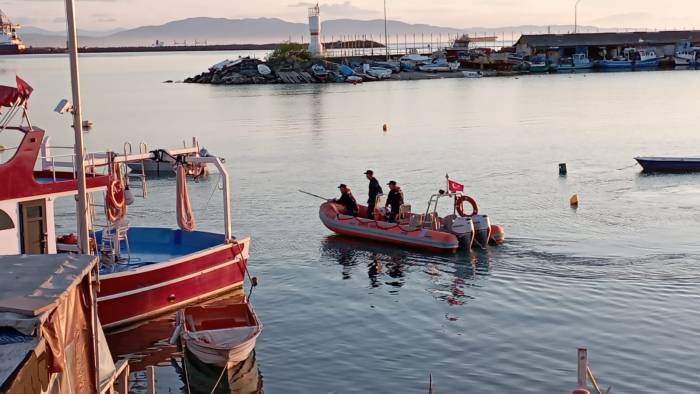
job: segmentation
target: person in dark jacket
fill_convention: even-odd
[[[370,220],[374,218],[374,212],[377,196],[384,194],[378,180],[374,176],[372,170],[368,170],[364,173],[369,181],[368,206],[368,211],[367,216]]]
[[[333,199],[332,201],[341,205],[345,208],[345,214],[353,216],[358,216],[358,205],[355,198],[352,194],[350,189],[344,184],[340,184],[339,188],[341,193],[341,197],[337,199]]]
[[[388,217],[388,222],[394,223],[401,207],[404,203],[403,193],[400,187],[397,182],[392,180],[387,184],[390,189],[386,202],[385,207],[389,208]]]

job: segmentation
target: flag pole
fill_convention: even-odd
[[[68,50],[70,62],[70,66],[73,108],[73,124],[75,143],[75,158],[77,173],[77,180],[78,193],[77,208],[78,244],[79,252],[83,254],[90,254],[89,241],[89,233],[87,219],[86,182],[84,160],[83,123],[81,109],[81,102],[78,59],[77,34],[75,20],[74,0],[65,0],[67,25],[68,31]]]

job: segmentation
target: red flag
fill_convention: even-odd
[[[450,180],[448,180],[448,187],[450,192],[459,192],[464,191],[464,185],[460,183]]]
[[[22,79],[17,75],[16,78],[16,82],[17,88],[19,95],[22,100],[22,101],[26,101],[29,97],[33,91],[33,89],[27,82]]]

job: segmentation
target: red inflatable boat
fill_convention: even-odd
[[[442,193],[431,196],[425,214],[410,213],[410,205],[402,206],[396,224],[385,221],[383,209],[375,209],[374,219],[367,219],[367,207],[359,205],[359,216],[345,215],[344,207],[333,202],[324,202],[319,209],[320,219],[327,228],[338,234],[436,252],[455,252],[461,247],[469,249],[475,244],[485,248],[489,242],[499,244],[503,243],[505,237],[502,227],[490,224],[488,216],[478,214],[478,208],[474,200],[459,193]],[[454,199],[454,213],[444,217],[437,215],[437,203],[444,198]],[[472,205],[472,213],[465,213],[461,206],[466,201]]]

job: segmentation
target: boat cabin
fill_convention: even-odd
[[[57,247],[54,217],[54,204],[57,197],[76,196],[78,188],[75,171],[61,170],[51,164],[56,161],[57,157],[42,156],[40,161],[40,153],[47,151],[46,146],[48,142],[44,130],[30,126],[6,127],[3,133],[16,132],[21,134],[21,141],[16,148],[5,148],[4,157],[11,155],[7,161],[0,163],[0,178],[4,184],[0,191],[0,251],[4,254],[36,254],[57,253]],[[105,191],[109,183],[109,174],[98,174],[90,170],[86,174],[87,192]],[[42,168],[35,170],[38,163]]]

